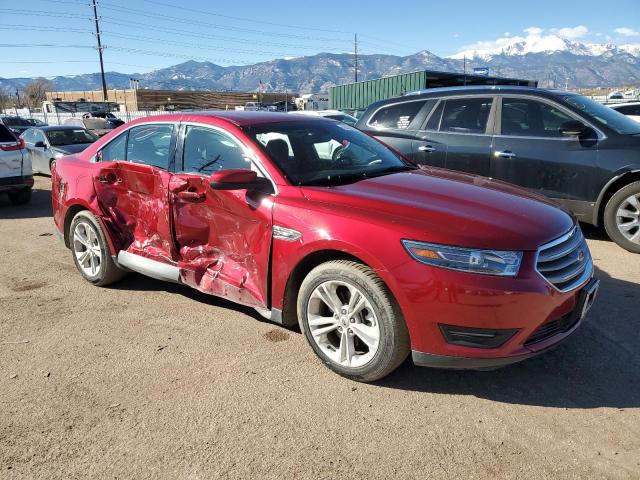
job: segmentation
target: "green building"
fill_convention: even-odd
[[[493,77],[486,75],[476,75],[453,72],[444,72],[425,70],[371,80],[335,86],[330,88],[330,108],[345,111],[364,110],[373,102],[421,90],[444,87],[482,85],[500,85],[537,86],[537,81],[498,77]]]

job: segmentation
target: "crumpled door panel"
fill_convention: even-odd
[[[175,238],[179,248],[179,265],[182,282],[204,292],[220,296],[245,305],[265,307],[268,303],[267,292],[268,265],[271,242],[271,202],[251,202],[246,191],[215,191],[210,188],[208,178],[200,175],[181,174],[174,177],[169,188],[172,198]],[[191,192],[188,198],[179,192]]]
[[[175,263],[176,254],[171,235],[170,210],[168,199],[168,185],[171,175],[170,173],[151,166],[126,162],[106,162],[99,167],[94,183],[100,206],[107,220],[117,232],[122,249],[132,253],[168,263]]]

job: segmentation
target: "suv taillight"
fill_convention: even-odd
[[[0,144],[0,149],[4,151],[10,151],[19,150],[23,148],[24,148],[24,140],[23,138],[19,138],[16,143],[4,143]]]

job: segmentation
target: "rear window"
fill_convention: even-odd
[[[0,142],[4,143],[9,142],[16,142],[16,138],[13,134],[8,128],[1,124],[0,125]]]
[[[31,126],[31,124],[25,119],[23,119],[19,117],[4,117],[2,120],[5,125],[16,127],[17,126]]]
[[[373,127],[380,128],[407,129],[417,114],[425,104],[426,101],[419,101],[405,102],[389,106],[383,107],[374,114],[367,124]]]

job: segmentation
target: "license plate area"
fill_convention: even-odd
[[[596,298],[600,283],[600,281],[596,279],[592,279],[590,283],[582,290],[580,297],[580,301],[579,305],[581,305],[579,312],[580,312],[579,318],[584,319],[588,312],[591,308]]]

